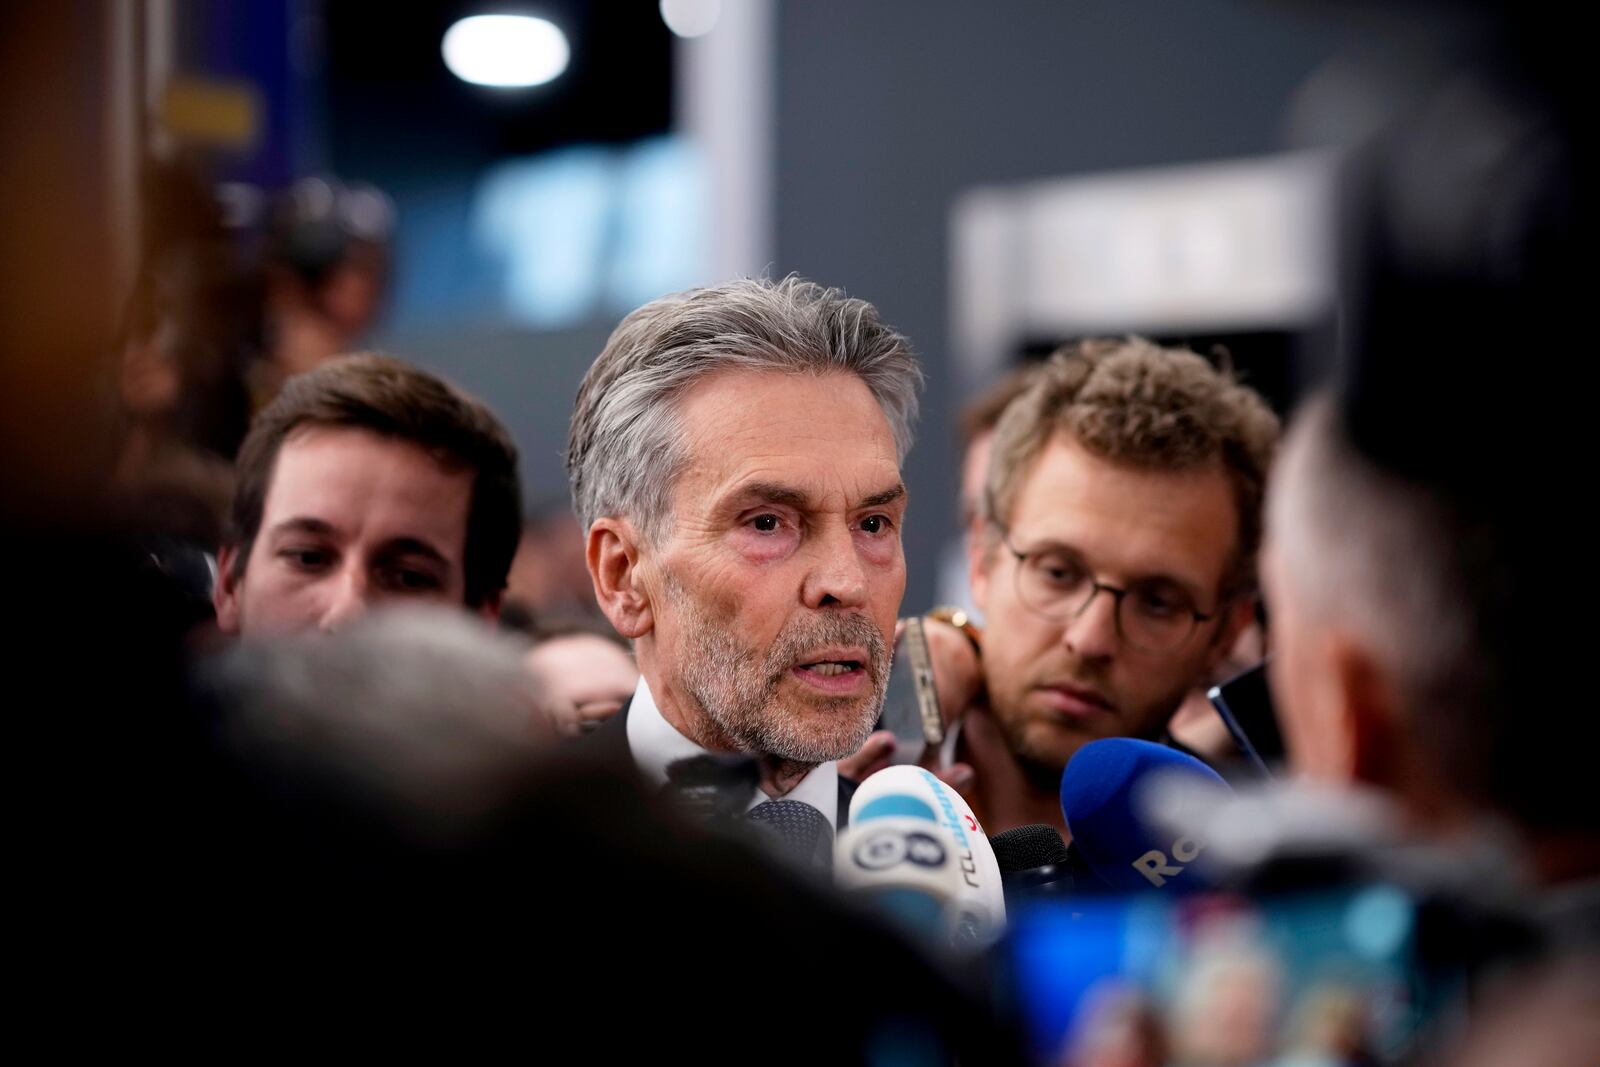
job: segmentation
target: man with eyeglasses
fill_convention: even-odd
[[[970,563],[974,599],[986,622],[978,643],[982,675],[960,721],[953,765],[940,772],[968,796],[990,832],[1041,821],[1065,828],[1057,794],[1061,771],[1082,744],[1113,735],[1159,740],[1187,692],[1216,668],[1253,615],[1262,489],[1280,425],[1261,397],[1194,354],[1132,339],[1086,341],[1054,354],[1030,389],[1009,405],[998,426],[987,482],[983,529],[973,540]],[[959,688],[960,665],[947,632],[934,638],[937,667],[947,674],[942,696]]]

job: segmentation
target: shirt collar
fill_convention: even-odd
[[[642,674],[627,712],[626,730],[629,747],[639,771],[653,784],[659,786],[666,784],[668,766],[677,761],[711,753],[681,733],[664,718]],[[836,763],[831,761],[817,765],[781,798],[802,801],[817,809],[827,820],[829,826],[838,826],[838,772]],[[771,798],[757,787],[752,792],[746,811]]]

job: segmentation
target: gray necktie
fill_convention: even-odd
[[[759,828],[760,836],[779,854],[789,861],[811,871],[832,872],[834,830],[818,809],[803,802],[785,799],[766,800],[748,812],[745,817]]]

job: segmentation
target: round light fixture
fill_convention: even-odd
[[[675,35],[685,38],[692,38],[707,34],[714,28],[721,14],[721,0],[660,0],[659,8],[664,22]]]
[[[517,88],[535,86],[551,81],[565,71],[570,58],[570,48],[565,34],[554,24],[542,18],[514,15],[480,15],[462,19],[451,26],[444,36],[441,49],[446,66],[458,77],[470,83],[501,88]]]

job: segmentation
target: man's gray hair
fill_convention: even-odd
[[[524,782],[549,731],[523,663],[523,645],[456,606],[405,605],[371,613],[339,633],[297,632],[243,640],[198,665],[197,688],[222,709],[219,728],[233,752],[300,785],[316,780],[363,798],[417,831],[461,833],[496,810]]]
[[[907,339],[881,321],[873,305],[791,275],[781,280],[747,279],[662,297],[632,312],[620,323],[580,385],[569,433],[567,463],[575,511],[584,530],[602,516],[628,516],[649,538],[660,538],[668,528],[673,487],[688,457],[679,424],[677,400],[692,384],[724,369],[818,375],[842,372],[857,375],[869,388],[888,420],[902,463],[910,447],[922,375]]]
[[[1383,667],[1396,688],[1407,730],[1427,747],[1456,788],[1469,798],[1496,801],[1493,735],[1496,713],[1488,671],[1491,654],[1482,637],[1482,561],[1475,561],[1472,531],[1430,494],[1377,467],[1354,449],[1343,427],[1334,395],[1323,393],[1305,403],[1293,421],[1273,476],[1268,505],[1269,533],[1284,581],[1294,586],[1310,627],[1341,626],[1357,636]]]

